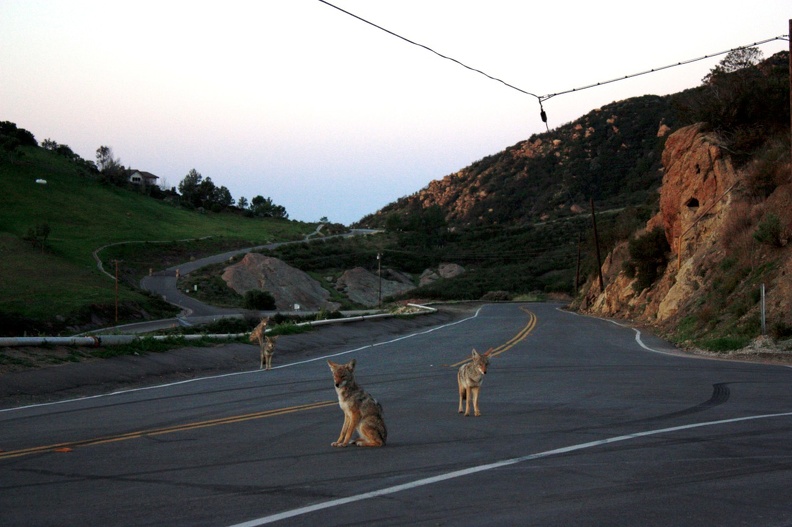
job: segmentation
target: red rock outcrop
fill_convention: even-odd
[[[663,226],[670,246],[676,251],[678,240],[681,234],[687,235],[695,227],[694,222],[705,216],[713,216],[729,203],[728,196],[723,195],[736,183],[737,177],[729,157],[724,155],[713,135],[702,133],[700,124],[680,129],[668,137],[662,157],[662,161],[665,168],[660,199],[660,213],[649,223],[648,228],[652,229],[656,225]]]
[[[622,263],[629,258],[626,242],[616,246],[603,265],[603,273],[606,284],[605,292],[601,293],[597,284],[589,288],[581,307],[585,310],[606,316],[639,319],[652,322],[661,322],[675,315],[682,304],[702,285],[694,270],[701,260],[711,256],[715,239],[719,234],[722,221],[732,199],[730,192],[738,178],[729,158],[718,145],[715,136],[703,132],[700,124],[679,129],[668,137],[662,157],[665,172],[661,189],[659,213],[648,221],[646,229],[663,228],[674,258],[669,262],[664,276],[650,289],[640,292],[633,291],[634,279],[629,278],[622,272]],[[679,258],[680,244],[682,253]]]
[[[581,310],[605,316],[623,318],[659,325],[679,321],[680,317],[698,313],[707,308],[706,300],[716,286],[712,282],[713,272],[726,260],[737,261],[742,257],[744,269],[753,270],[768,262],[774,270],[766,273],[768,319],[792,325],[792,253],[784,244],[792,230],[792,215],[789,211],[792,200],[792,183],[780,184],[764,203],[758,203],[748,198],[740,182],[747,178],[745,170],[735,171],[728,153],[719,146],[716,135],[702,132],[702,126],[694,125],[678,130],[669,136],[662,158],[665,170],[661,192],[659,213],[647,222],[646,230],[662,227],[672,251],[664,273],[651,287],[639,292],[633,289],[634,281],[623,272],[622,265],[629,257],[627,242],[621,243],[607,257],[602,267],[606,288],[601,293],[597,280],[586,285],[586,293],[579,306]],[[763,247],[753,238],[759,223],[771,213],[781,219],[783,231],[779,243],[782,247]],[[758,305],[752,305],[745,315],[757,317]]]

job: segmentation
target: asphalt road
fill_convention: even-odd
[[[184,276],[196,270],[209,265],[227,262],[230,258],[240,256],[252,251],[263,249],[272,249],[291,243],[301,243],[319,235],[322,225],[321,223],[314,233],[307,235],[304,240],[297,242],[279,242],[258,246],[235,250],[198,259],[173,266],[145,277],[140,281],[140,288],[162,297],[165,301],[182,308],[182,318],[197,318],[234,315],[240,313],[239,309],[222,308],[203,303],[193,298],[189,294],[178,289],[177,282],[179,276]],[[380,231],[373,229],[353,229],[350,233],[323,237],[317,239],[325,239],[339,237],[347,237],[372,234]]]
[[[792,506],[787,497],[792,483],[792,368],[681,357],[668,343],[614,323],[564,312],[551,304],[490,304],[466,319],[333,354],[335,362],[356,358],[358,381],[383,403],[389,433],[386,448],[332,448],[343,421],[324,356],[279,362],[271,372],[247,372],[79,400],[0,411],[0,525],[165,525],[169,526],[296,525],[644,525],[791,526]],[[461,417],[456,411],[455,365],[469,356],[471,347],[496,350],[480,397],[481,417]]]

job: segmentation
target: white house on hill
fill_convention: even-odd
[[[132,170],[129,176],[129,182],[136,185],[150,186],[151,185],[157,185],[157,181],[159,177],[148,172],[137,170]]]

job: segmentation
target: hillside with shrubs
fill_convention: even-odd
[[[557,129],[537,135],[442,178],[362,219],[360,225],[386,228],[404,244],[416,246],[412,233],[430,234],[441,241],[438,257],[467,260],[478,271],[466,274],[468,294],[500,287],[510,299],[532,287],[543,293],[566,292],[575,298],[575,307],[599,315],[628,318],[656,326],[673,340],[716,350],[741,348],[763,332],[779,341],[792,338],[792,249],[789,243],[792,226],[792,186],[790,160],[789,53],[781,52],[763,61],[757,49],[747,48],[732,52],[703,79],[700,87],[663,97],[649,95],[607,105]],[[425,293],[430,297],[454,295],[455,284],[438,283]],[[596,253],[600,252],[604,287],[600,287]],[[766,310],[763,327],[760,310],[763,284]],[[596,211],[597,245],[592,226],[592,210]]]

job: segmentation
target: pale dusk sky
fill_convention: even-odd
[[[68,146],[85,159],[94,160],[97,147],[108,145],[125,166],[152,172],[174,187],[192,168],[229,189],[234,198],[262,195],[285,207],[292,220],[317,221],[323,216],[345,225],[480,159],[546,130],[539,116],[538,100],[382,31],[317,0],[107,2],[72,0],[0,0],[0,121],[11,121],[33,133],[39,142],[49,138]],[[792,11],[790,1],[672,0],[650,4],[631,1],[559,1],[538,3],[512,0],[335,0],[331,4],[535,95],[546,95],[634,74],[787,34]],[[699,62],[550,99],[544,102],[551,130],[608,103],[646,94],[664,95],[699,85],[702,78],[724,55]],[[789,41],[778,40],[759,46],[765,57],[789,48]]]

